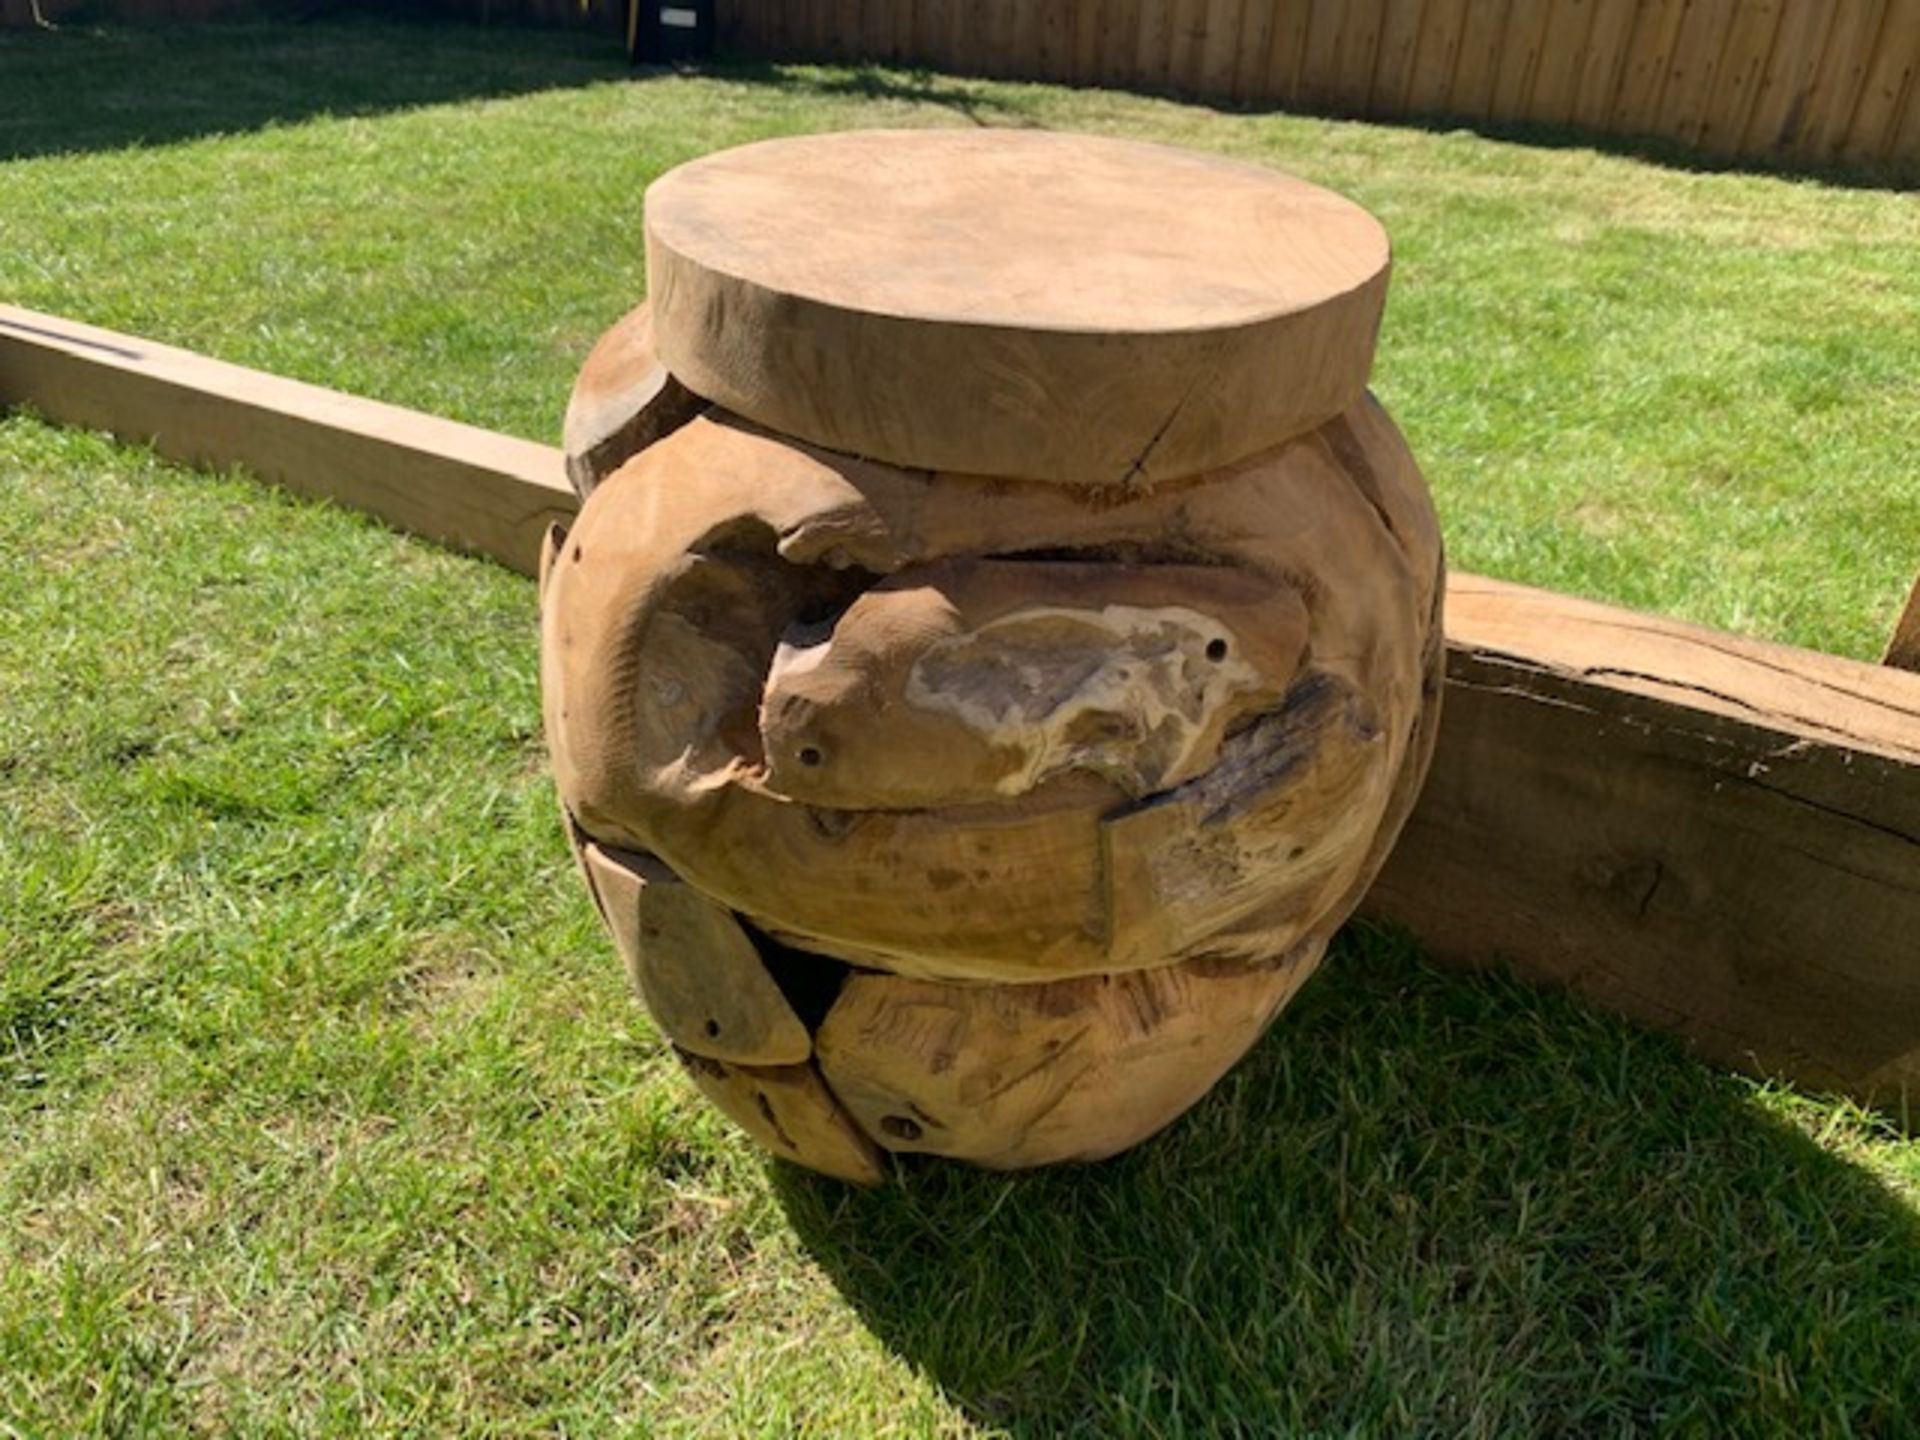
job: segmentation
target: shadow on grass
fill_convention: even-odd
[[[1728,157],[1697,152],[1678,141],[1652,136],[1621,135],[1534,122],[1503,122],[1470,117],[1434,116],[1379,122],[1439,134],[1464,130],[1487,139],[1542,149],[1578,149],[1610,154],[1685,173],[1769,176],[1811,180],[1834,187],[1901,192],[1920,186],[1920,168],[1911,162],[1874,162],[1820,161],[1782,156]]]
[[[932,1377],[973,1418],[1016,1434],[1569,1434],[1642,1432],[1792,1435],[1898,1433],[1920,1401],[1920,1221],[1889,1189],[1777,1119],[1746,1085],[1692,1063],[1668,1044],[1511,981],[1434,971],[1389,936],[1350,938],[1258,1049],[1208,1100],[1154,1143],[1103,1165],[1008,1177],[931,1164],[905,1166],[897,1184],[864,1194],[779,1166],[776,1189],[798,1235],[883,1342]]]
[[[306,23],[260,22],[137,27],[64,24],[56,30],[0,31],[0,159],[173,143],[207,135],[243,132],[318,116],[368,115],[431,104],[500,97],[615,80],[631,74],[618,38],[588,31],[369,19],[349,14]]]
[[[1304,118],[1345,119],[1440,134],[1466,130],[1492,140],[1544,149],[1584,149],[1625,157],[1677,171],[1707,174],[1751,174],[1810,179],[1839,187],[1901,191],[1920,188],[1920,167],[1911,162],[1881,163],[1818,162],[1784,157],[1727,157],[1699,153],[1678,142],[1657,137],[1612,134],[1560,125],[1443,115],[1376,120],[1318,112],[1293,112],[1278,106],[1224,104],[1180,92],[1142,89],[1133,92],[1213,110],[1220,115],[1296,114]],[[719,67],[727,78],[811,93],[941,105],[979,124],[1035,124],[1024,112],[999,102],[983,87],[995,82],[913,67],[846,61],[796,61],[735,61]]]
[[[903,70],[867,63],[823,62],[815,69],[808,63],[759,60],[725,60],[712,67],[715,74],[739,83],[767,85],[786,92],[824,97],[896,102],[944,108],[980,127],[1034,128],[1039,122],[981,90],[975,82],[921,69]]]

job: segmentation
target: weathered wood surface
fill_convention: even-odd
[[[1920,576],[1916,576],[1901,616],[1896,622],[1883,658],[1882,664],[1920,673]]]
[[[860,1184],[875,1184],[882,1178],[884,1161],[880,1151],[852,1120],[812,1065],[742,1066],[676,1048],[676,1054],[701,1093],[768,1151],[837,1178]]]
[[[370,512],[401,528],[466,552],[504,559],[529,573],[548,524],[569,519],[578,506],[550,447],[211,359],[192,352],[8,305],[0,305],[0,404],[27,405],[62,423],[100,429],[153,447],[166,458],[218,468],[238,465],[291,490]]]
[[[850,132],[761,142],[691,161],[655,181],[645,199],[653,341],[666,367],[693,391],[771,430],[846,453],[943,471],[1118,489],[1187,478],[1274,447],[1352,407],[1364,391],[1385,295],[1389,246],[1380,225],[1353,202],[1268,168],[1144,143],[1035,131]]]
[[[1425,794],[1364,909],[1408,927],[1433,954],[1470,964],[1508,963],[1527,978],[1566,985],[1603,1006],[1686,1037],[1707,1057],[1876,1101],[1898,1112],[1920,1088],[1920,676],[1756,641],[1475,577],[1456,576],[1450,588],[1448,692],[1438,751]]]
[[[1186,484],[1101,500],[1083,488],[906,470],[780,439],[716,409],[641,453],[586,503],[547,584],[541,660],[548,738],[559,788],[583,829],[605,843],[656,855],[695,885],[782,939],[850,962],[938,979],[1019,982],[1160,966],[1187,956],[1290,948],[1354,887],[1378,826],[1399,824],[1392,798],[1423,707],[1440,570],[1437,522],[1405,444],[1378,406],[1366,402],[1295,443]]]
[[[1000,0],[980,20],[877,30],[861,24],[859,0],[828,0],[810,28],[791,24],[792,0],[721,0],[722,44],[739,53],[764,57],[894,61],[960,73],[1181,92],[1209,99],[1382,119],[1410,116],[1576,124],[1591,131],[1664,138],[1716,155],[1920,164],[1920,0],[1364,0],[1262,0],[1244,4],[1197,0]]]
[[[1920,1036],[1920,856],[1920,676],[1455,573],[1448,582],[1448,696],[1429,785],[1366,911],[1408,925],[1439,955],[1476,964],[1493,960],[1690,1039],[1707,1058],[1898,1105],[1900,1086],[1912,1087]],[[51,418],[163,442],[175,458],[271,470],[292,488],[355,505],[426,536],[466,535],[469,547],[531,576],[538,562],[540,516],[570,518],[579,503],[564,479],[561,452],[335,393],[288,418],[307,438],[284,453],[263,455],[248,422],[290,382],[205,361],[149,378],[141,369],[182,352],[34,312],[1,308],[0,404],[29,402]],[[150,385],[205,419],[199,427],[174,425]],[[372,453],[389,467],[376,487],[350,459]]]
[[[707,408],[707,403],[680,384],[660,362],[653,342],[650,308],[644,301],[605,333],[590,352],[575,383],[564,418],[562,446],[569,480],[582,499],[628,458],[668,434]]]
[[[1020,986],[967,986],[868,972],[850,978],[818,1033],[819,1067],[830,1088],[864,1132],[886,1149],[939,1154],[999,1169],[1105,1158],[1160,1130],[1199,1099],[1244,1052],[1317,966],[1325,941],[1319,939],[1256,959],[1191,961],[1157,969]]]
[[[637,452],[589,495],[543,590],[541,689],[557,787],[568,813],[600,847],[632,845],[672,870],[639,894],[643,933],[651,894],[705,896],[778,945],[847,964],[813,1031],[821,1077],[875,1143],[1011,1167],[1100,1157],[1144,1139],[1185,1110],[1251,1045],[1356,906],[1404,819],[1427,764],[1440,692],[1442,547],[1430,496],[1404,441],[1366,389],[1389,273],[1385,231],[1353,202],[1265,167],[1105,137],[991,129],[856,132],[765,141],[690,161],[652,183],[645,198],[650,300],[599,348],[632,355],[641,384],[581,386],[655,410],[671,376],[712,405]],[[741,945],[675,936],[690,1016],[723,1008],[700,993],[764,970]],[[1232,80],[1234,49],[1196,35],[1183,64]],[[1078,36],[1038,15],[1031,43],[1071,65]],[[908,41],[912,16],[891,7],[871,41],[884,54]]]
[[[664,1034],[684,1051],[747,1065],[789,1065],[804,1062],[813,1053],[810,1034],[781,991],[740,924],[727,910],[688,886],[653,857],[615,850],[587,841],[582,847],[590,888],[640,997]]]

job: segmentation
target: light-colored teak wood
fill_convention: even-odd
[[[1426,792],[1365,908],[1408,928],[1440,957],[1469,964],[1509,964],[1529,978],[1565,985],[1606,1007],[1684,1036],[1705,1056],[1847,1093],[1911,1118],[1920,1086],[1920,680],[1917,676],[1472,577],[1455,577],[1449,597],[1450,656],[1446,721]]]
[[[737,1065],[677,1048],[675,1053],[701,1093],[763,1147],[774,1154],[836,1178],[863,1185],[877,1184],[884,1176],[884,1159],[878,1147],[859,1129],[812,1065],[762,1066]]]
[[[706,408],[706,402],[686,389],[660,363],[653,344],[649,307],[643,302],[606,332],[590,353],[577,378],[563,422],[563,443],[568,478],[582,498],[630,457],[679,427]]]
[[[1297,899],[1288,945],[1312,925],[1314,898],[1342,892],[1381,821],[1423,705],[1440,576],[1437,523],[1406,446],[1378,406],[1367,400],[1306,438],[1212,475],[1112,500],[1070,487],[905,470],[788,441],[714,411],[640,454],[586,502],[549,583],[542,660],[548,736],[561,793],[584,828],[606,843],[650,853],[770,934],[850,962],[935,978],[1024,981],[1147,967],[1207,951],[1262,900]],[[1336,812],[1328,835],[1304,838],[1302,806]]]
[[[1920,673],[1920,575],[1916,575],[1900,618],[1896,621],[1882,660],[1884,665]]]
[[[637,990],[662,1032],[682,1049],[711,1058],[750,1065],[790,1065],[805,1061],[812,1052],[811,1038],[738,921],[727,910],[683,882],[655,858],[587,842],[582,848],[590,887]]]
[[[693,162],[656,181],[646,200],[651,302],[599,345],[576,392],[568,443],[587,500],[544,572],[542,687],[555,776],[603,910],[651,1008],[708,1090],[781,1153],[812,1159],[765,1077],[786,1077],[785,1102],[825,1137],[844,1136],[835,1097],[872,1143],[1007,1167],[1100,1157],[1145,1138],[1183,1111],[1252,1043],[1354,908],[1405,820],[1431,756],[1440,691],[1442,564],[1437,520],[1406,444],[1364,388],[1387,275],[1385,235],[1351,203],[1269,170],[1122,141],[1005,131],[866,133],[764,143]],[[1240,0],[1187,0],[1172,8],[1179,82],[1233,83]],[[1375,32],[1391,8],[1411,59],[1413,10],[1373,5],[1350,28],[1357,87],[1369,84]],[[1025,54],[1072,49],[1067,26],[1039,23]]]
[[[1001,1169],[1110,1156],[1154,1134],[1200,1099],[1249,1046],[1314,969],[1325,944],[1319,940],[1252,959],[1202,959],[1150,970],[1020,986],[959,985],[873,973],[852,977],[818,1033],[820,1066],[827,1083],[863,1131],[885,1149],[936,1154]]]
[[[1363,392],[1385,293],[1389,247],[1379,224],[1349,200],[1266,168],[1134,142],[1033,131],[857,132],[763,142],[692,161],[655,181],[645,200],[653,340],[666,367],[696,393],[780,433],[841,452],[940,470],[1119,490],[1186,478],[1272,448],[1351,408]]]
[[[288,489],[371,512],[396,526],[470,553],[494,556],[530,573],[547,526],[572,516],[576,503],[550,447],[212,359],[207,356],[0,303],[0,403],[28,405],[65,423],[101,429],[152,447],[170,459],[222,468],[238,465]]]
[[[1920,1082],[1920,953],[1910,839],[1920,833],[1920,676],[1457,573],[1447,583],[1447,699],[1429,785],[1366,909],[1414,931],[1444,960],[1502,964],[1534,982],[1570,985],[1591,1002],[1686,1038],[1703,1057],[1876,1101],[1894,1113]],[[65,319],[12,308],[0,330],[0,404],[30,403],[50,418],[162,443],[163,453],[220,468],[261,464],[293,488],[366,508],[397,527],[447,537],[531,576],[548,516],[568,520],[580,503],[564,477],[561,452],[329,391],[316,406],[308,388]],[[265,456],[254,419],[280,404],[307,441]],[[206,423],[182,427],[151,396],[159,384]],[[360,447],[378,434],[382,484],[367,486]],[[1793,789],[1769,796],[1755,781]]]

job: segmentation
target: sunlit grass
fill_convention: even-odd
[[[1440,973],[1386,935],[1352,935],[1247,1064],[1165,1137],[1109,1165],[1017,1178],[922,1166],[869,1195],[770,1166],[689,1093],[631,1000],[564,852],[539,742],[532,587],[350,516],[20,417],[0,420],[0,1120],[0,1434],[307,1433],[853,1435],[1900,1434],[1920,1407],[1920,1149],[1850,1107],[1714,1074],[1658,1040],[1503,980]],[[856,124],[1044,123],[1160,137],[1270,159],[1351,191],[1388,220],[1399,257],[1378,382],[1436,482],[1457,564],[1870,655],[1916,554],[1916,198],[1768,178],[1682,174],[1624,158],[1054,90],[825,69],[634,81],[588,38],[308,25],[0,40],[0,172],[0,296],[496,427],[549,438],[584,347],[640,290],[639,191],[673,160],[765,133]]]
[[[533,438],[553,438],[573,371],[593,338],[642,294],[641,195],[650,177],[693,154],[773,134],[846,127],[984,123],[1074,127],[1222,150],[1291,169],[1354,195],[1382,216],[1396,243],[1396,273],[1375,380],[1431,476],[1459,566],[1871,659],[1884,643],[1920,551],[1920,263],[1920,196],[1775,177],[1683,172],[1625,156],[1274,114],[1236,114],[1118,94],[808,67],[630,79],[613,45],[595,37],[439,28],[302,26],[26,37],[0,49],[0,149],[30,156],[0,169],[0,296]],[[448,103],[402,108],[411,94]]]

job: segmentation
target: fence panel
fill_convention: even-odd
[[[1710,154],[1920,164],[1920,0],[717,0],[720,40],[734,53],[774,59],[862,60],[926,66],[958,73],[1176,92],[1204,99],[1362,117],[1527,121],[1670,139]],[[626,0],[501,0],[416,0],[454,16],[607,25],[624,22]],[[143,22],[261,12],[264,0],[85,0],[85,10]],[[0,27],[30,24],[30,0],[0,0]],[[49,19],[76,9],[83,0],[40,0]]]
[[[1920,0],[720,0],[727,35],[741,51],[775,57],[804,53],[915,63],[965,73],[1170,91],[1229,103],[1270,104],[1341,115],[1524,120],[1672,139],[1710,153],[1913,162],[1920,153]],[[540,0],[495,0],[499,10]]]

